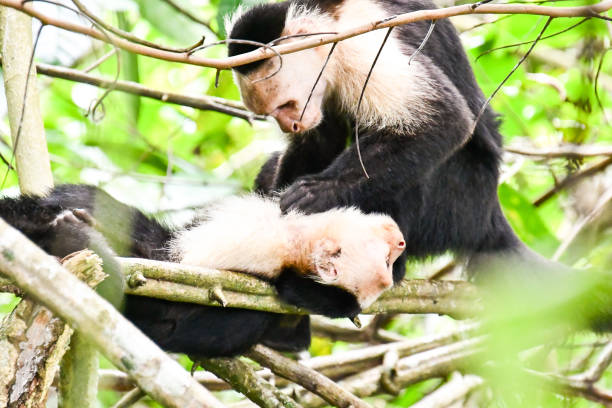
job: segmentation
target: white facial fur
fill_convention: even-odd
[[[322,118],[321,108],[328,83],[326,78],[322,77],[313,90],[316,78],[332,45],[326,45],[293,53],[283,55],[283,64],[280,70],[270,78],[261,80],[277,71],[280,63],[279,58],[272,58],[266,61],[256,70],[246,75],[234,72],[234,78],[239,87],[245,107],[256,113],[269,115],[275,118],[281,128],[284,132],[293,133],[301,132],[312,128],[319,124]],[[331,18],[316,11],[306,10],[304,8],[291,6],[287,13],[287,21],[291,21],[291,27],[282,31],[281,36],[312,32],[314,27],[322,27],[332,22]],[[290,42],[295,40],[289,39],[280,43]],[[312,90],[311,100],[306,104]]]
[[[274,58],[264,62],[261,68],[248,75],[235,74],[235,79],[239,87],[245,107],[258,114],[270,115],[275,119],[283,131],[289,133],[297,133],[315,127],[322,119],[320,107],[322,104],[327,81],[323,79],[317,84],[307,108],[303,115],[302,114],[306,101],[312,89],[314,82],[303,78],[310,78],[312,73],[320,70],[324,57],[319,49],[310,49],[299,53],[295,53],[283,56],[283,66],[278,73],[271,78],[258,81],[258,79],[264,78],[278,69],[279,60]]]
[[[403,251],[405,245],[402,234],[393,220],[389,216],[373,214],[366,215],[354,208],[340,208],[308,216],[295,211],[282,216],[277,202],[254,195],[233,197],[224,200],[208,209],[205,219],[194,227],[179,234],[172,244],[171,250],[176,261],[190,265],[246,272],[261,277],[271,279],[278,277],[283,268],[289,266],[297,267],[302,273],[325,284],[337,286],[353,294],[362,307],[367,307],[385,290],[393,285],[392,264]]]
[[[359,112],[357,108],[358,100],[368,72],[387,30],[378,30],[339,42],[306,109],[303,120],[298,120],[311,89],[331,47],[327,45],[284,55],[283,67],[277,75],[256,83],[252,80],[265,77],[278,67],[278,58],[273,58],[265,62],[260,68],[246,76],[235,74],[245,105],[256,113],[271,114],[285,132],[299,132],[313,128],[320,123],[322,106],[325,99],[333,94],[342,109],[352,116],[358,118],[361,126],[390,129],[404,133],[431,119],[434,109],[429,101],[439,98],[440,81],[455,95],[457,103],[470,116],[465,100],[442,73],[434,76],[431,71],[439,71],[424,54],[419,54],[408,64],[410,57],[397,37],[397,30],[391,34],[381,54],[369,80]],[[340,32],[390,15],[380,4],[372,0],[345,0],[332,15],[322,13],[318,10],[290,7],[282,36],[310,32]],[[279,105],[286,108],[277,111]]]
[[[300,232],[294,236],[301,241],[310,243],[311,247],[307,251],[306,255],[315,273],[314,278],[325,284],[341,287],[354,295],[362,308],[368,307],[385,290],[393,286],[393,263],[404,250],[405,244],[402,234],[394,221],[388,216],[375,214],[365,215],[355,208],[342,208],[308,216],[298,215],[292,222],[292,227]]]

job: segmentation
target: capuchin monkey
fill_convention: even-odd
[[[237,66],[232,70],[245,106],[254,113],[272,116],[288,136],[289,144],[285,151],[271,155],[256,179],[256,190],[264,194],[279,195],[282,212],[298,210],[309,215],[339,207],[354,206],[366,213],[386,213],[396,221],[406,241],[406,249],[394,264],[394,281],[399,282],[404,277],[406,259],[419,259],[451,251],[467,261],[468,274],[482,284],[491,284],[494,291],[512,284],[518,294],[524,286],[553,284],[577,272],[546,259],[526,247],[514,233],[502,212],[497,193],[502,147],[498,116],[488,107],[478,116],[486,100],[476,81],[456,31],[449,20],[437,20],[434,27],[427,20],[395,27],[384,45],[359,104],[368,73],[388,31],[378,30],[338,42],[334,49],[328,44],[282,56],[282,68],[277,57]],[[257,5],[246,11],[239,11],[226,25],[229,36],[228,55],[233,56],[255,50],[257,46],[231,41],[237,39],[272,45],[298,41],[308,34],[338,32],[407,12],[436,8],[429,0],[291,0]],[[606,288],[596,294],[601,312],[592,327],[612,330],[612,302]],[[431,28],[431,36],[417,53]]]
[[[184,264],[244,272],[270,281],[277,289],[280,298],[291,304],[332,317],[354,317],[393,284],[393,263],[405,249],[405,242],[397,225],[389,216],[378,214],[364,214],[356,208],[337,208],[320,214],[306,215],[295,209],[282,215],[277,201],[254,195],[228,198],[212,206],[186,227],[172,229],[115,199],[96,187],[81,185],[61,185],[43,197],[27,196],[0,199],[0,217],[21,231],[47,252],[58,257],[89,247],[118,255],[179,262]],[[236,355],[261,342],[282,350],[297,350],[308,346],[310,339],[308,319],[294,319],[278,314],[249,310],[213,307],[129,295],[125,297],[124,315],[166,351],[185,353],[195,357]],[[308,284],[295,287],[295,281]],[[112,257],[105,256],[104,260],[112,262]]]
[[[256,181],[257,190],[265,194],[280,192],[281,211],[298,210],[310,214],[337,207],[354,206],[366,213],[387,213],[397,222],[406,240],[406,250],[394,266],[395,283],[404,278],[406,258],[422,258],[450,251],[471,259],[477,270],[487,260],[498,255],[543,260],[529,250],[515,235],[503,214],[497,197],[501,144],[497,115],[488,106],[474,127],[476,117],[485,101],[456,32],[448,20],[439,20],[421,51],[417,52],[430,27],[430,22],[416,22],[394,28],[382,51],[365,90],[359,112],[358,101],[368,73],[387,30],[379,30],[338,42],[320,78],[316,80],[331,49],[331,44],[284,55],[280,71],[277,57],[234,67],[234,76],[246,107],[256,113],[272,116],[289,138],[287,150],[272,156],[263,167]],[[292,0],[258,5],[234,17],[228,24],[229,38],[269,44],[282,37],[321,32],[337,32],[398,14],[435,7],[429,0]],[[258,47],[229,41],[229,55],[233,56],[253,50]],[[298,37],[282,39],[279,44],[304,39]],[[355,143],[354,126],[358,128],[359,144]],[[359,146],[363,165],[358,154]]]

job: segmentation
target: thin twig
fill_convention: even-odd
[[[582,179],[593,175],[604,170],[612,164],[612,156],[605,159],[580,171],[569,175],[559,182],[552,188],[534,201],[533,204],[535,207],[539,207],[559,192],[564,189],[574,184],[578,181]]]
[[[310,101],[318,83],[331,57],[331,56],[337,45],[337,43],[333,43],[333,44],[319,73],[317,77],[309,94],[303,109],[300,116],[299,121],[302,121],[304,115],[307,107]]]
[[[475,14],[523,14],[542,15],[554,17],[584,17],[603,18],[600,14],[612,8],[612,0],[604,0],[593,5],[573,7],[557,7],[522,4],[484,4],[475,9],[469,4],[438,9],[420,10],[366,23],[329,36],[310,38],[280,45],[274,47],[275,51],[281,54],[285,54],[340,41],[372,31],[424,20],[436,20],[460,15]],[[170,61],[181,62],[220,69],[227,69],[272,57],[276,54],[269,49],[257,50],[227,58],[210,58],[196,57],[185,53],[179,54],[148,47],[114,36],[113,41],[122,49],[151,57]],[[48,16],[19,0],[0,0],[0,5],[18,9],[48,25],[53,25],[71,31],[78,32],[103,41],[109,41],[100,30],[83,26]]]
[[[136,387],[131,390],[122,396],[122,398],[114,404],[111,408],[125,408],[130,407],[136,403],[146,395],[141,389]]]
[[[606,111],[603,106],[599,93],[598,88],[598,84],[599,78],[602,68],[605,56],[606,56],[607,52],[611,50],[611,48],[607,48],[602,52],[597,68],[593,86],[594,88],[594,94],[598,103],[598,105],[601,109],[604,120],[607,124],[609,122],[607,116]]]
[[[537,41],[537,40],[532,40],[516,43],[506,45],[498,47],[493,48],[485,51],[478,55],[475,59],[475,61],[486,55],[499,50],[516,47],[527,44],[531,44]],[[579,21],[579,22],[572,25],[564,29],[543,37],[540,40],[540,41],[548,39],[564,33],[582,24],[591,18],[587,17]]]
[[[533,42],[531,46],[527,51],[515,65],[512,69],[506,76],[498,85],[492,93],[486,100],[481,107],[474,120],[471,130],[469,134],[472,135],[476,128],[480,119],[489,105],[490,102],[507,81],[526,59],[539,41],[553,19],[553,17],[549,17],[546,22],[544,26],[540,32],[537,37]]]
[[[434,30],[436,22],[436,20],[432,20],[430,23],[429,29],[424,38],[421,42],[418,48],[412,54],[409,58],[408,63],[408,65],[410,65],[412,61],[422,50],[426,44]]]
[[[612,362],[612,340],[601,350],[599,355],[596,361],[587,372],[584,373],[584,378],[592,382],[598,381],[602,376],[605,370],[609,367]]]
[[[116,54],[117,50],[118,49],[111,49],[111,50],[102,56],[85,68],[84,67],[83,72],[88,73],[96,68],[112,56]],[[77,65],[72,65],[75,66]]]
[[[358,158],[363,171],[366,178],[369,179],[369,176],[365,167],[362,157],[360,148],[359,137],[359,111],[363,98],[366,88],[374,68],[387,40],[391,33],[394,27],[390,27],[387,32],[382,42],[374,59],[364,82],[358,101],[357,107],[355,113],[356,116],[354,132],[355,134],[355,141]]]
[[[552,261],[558,261],[563,254],[576,238],[583,229],[591,222],[598,217],[608,205],[612,199],[612,188],[610,188],[599,198],[595,206],[589,214],[581,218],[579,222],[575,224],[570,232],[566,234],[563,240],[551,258]]]
[[[216,34],[210,25],[210,23],[196,16],[190,11],[183,7],[179,4],[173,0],[162,0],[167,4],[173,8],[178,12],[194,22],[204,26],[212,32]]]
[[[506,146],[505,150],[511,153],[522,155],[524,156],[539,157],[547,159],[556,158],[583,159],[582,158],[602,156],[612,156],[612,146],[595,144],[590,145],[570,144],[564,144],[559,146],[539,149],[523,146]]]
[[[45,64],[37,64],[37,69],[38,73],[49,76],[79,82],[85,83],[107,89],[111,87],[116,90],[157,100],[164,102],[191,107],[202,110],[210,110],[226,114],[244,119],[248,121],[257,120],[266,120],[265,116],[254,114],[241,107],[239,102],[208,96],[193,96],[158,90],[153,89],[136,82],[120,80],[115,81],[92,75],[90,75],[78,70]]]
[[[205,38],[201,38],[197,43],[188,47],[180,48],[175,48],[163,46],[140,38],[130,33],[110,25],[105,22],[90,11],[82,4],[80,0],[71,0],[82,14],[88,17],[88,19],[96,23],[97,25],[119,37],[134,43],[157,49],[174,53],[185,53],[202,44]],[[30,0],[33,1],[41,1],[39,0]]]

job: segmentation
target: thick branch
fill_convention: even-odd
[[[326,401],[332,405],[342,408],[368,408],[371,406],[344,389],[340,387],[327,377],[312,369],[282,355],[262,345],[256,345],[246,356],[269,368],[275,373],[302,386],[306,389],[320,396]]]
[[[219,306],[219,289],[223,295],[226,306],[267,311],[279,313],[306,314],[307,311],[283,303],[277,298],[275,289],[270,285],[254,277],[230,271],[222,271],[157,261],[129,258],[119,258],[129,284],[132,280],[129,276],[143,276],[145,280],[139,280],[139,286],[130,285],[126,293],[205,305]],[[460,281],[443,281],[409,280],[383,294],[380,299],[363,312],[373,314],[386,312],[411,313],[437,313],[463,317],[476,315],[481,309],[476,287],[466,282]]]
[[[32,23],[30,18],[9,8],[0,8],[0,25],[2,65],[9,121],[21,192],[31,194],[43,194],[54,185],[51,170],[39,100],[35,69],[31,65],[31,56],[33,52],[32,37]]]
[[[0,271],[14,280],[19,287],[42,303],[73,327],[78,328],[86,339],[97,346],[113,364],[130,374],[140,387],[159,402],[171,407],[223,407],[207,390],[201,386],[176,362],[170,358],[108,303],[82,282],[59,265],[56,260],[37,247],[18,231],[0,219]]]
[[[38,19],[44,24],[53,25],[71,31],[84,34],[102,41],[109,42],[109,36],[115,45],[127,51],[151,57],[169,61],[180,62],[220,69],[227,69],[274,56],[276,53],[285,54],[339,41],[372,31],[424,20],[436,20],[453,16],[469,14],[525,14],[542,15],[554,17],[592,17],[612,9],[612,0],[606,0],[590,6],[568,7],[555,7],[526,4],[483,4],[476,7],[470,4],[430,10],[422,10],[398,15],[393,18],[375,21],[352,28],[334,35],[315,36],[300,40],[272,47],[275,51],[268,49],[260,49],[240,55],[220,59],[200,57],[186,53],[175,53],[141,45],[123,39],[111,34],[105,35],[96,29],[52,18],[34,9],[31,2],[23,4],[21,0],[0,0],[0,5],[18,9]]]
[[[0,333],[0,406],[35,406],[44,405],[49,388],[59,367],[59,362],[66,351],[72,334],[72,329],[51,313],[47,308],[28,299],[21,301],[4,323]],[[101,259],[90,251],[82,251],[65,260],[64,266],[79,278],[94,287],[106,277],[102,270]]]
[[[227,382],[237,391],[243,394],[262,408],[301,408],[301,406],[268,382],[258,376],[252,367],[237,358],[208,358],[199,362],[202,366]]]

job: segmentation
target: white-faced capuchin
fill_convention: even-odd
[[[486,100],[477,83],[456,31],[447,18],[435,22],[423,21],[371,32],[331,44],[282,55],[282,63],[275,57],[235,67],[233,72],[245,106],[253,112],[272,116],[288,136],[289,144],[285,151],[272,155],[257,177],[256,190],[264,194],[279,194],[282,212],[297,210],[310,214],[353,205],[366,213],[387,213],[397,222],[406,240],[406,249],[394,265],[394,282],[404,278],[406,258],[419,259],[451,251],[469,261],[467,271],[481,280],[507,279],[509,283],[524,282],[528,287],[530,279],[566,275],[567,269],[556,263],[549,262],[525,246],[514,233],[501,210],[497,194],[502,146],[498,117],[489,106],[478,116]],[[229,57],[256,50],[259,46],[231,40],[248,40],[269,46],[302,40],[311,33],[322,37],[404,13],[436,8],[430,0],[289,0],[257,5],[245,11],[239,11],[227,24]],[[380,49],[380,54],[365,88],[366,79]],[[612,302],[608,296],[607,308],[612,311]]]
[[[365,214],[354,208],[339,208],[310,216],[294,210],[282,216],[278,202],[255,195],[228,198],[212,206],[186,227],[173,229],[114,199],[103,191],[91,186],[79,185],[61,185],[43,197],[24,196],[0,199],[0,217],[21,231],[50,254],[61,257],[87,247],[98,249],[108,245],[116,255],[180,262],[191,265],[245,272],[268,280],[274,284],[281,298],[291,304],[333,317],[354,317],[393,284],[392,264],[404,250],[405,242],[397,225],[388,215]],[[204,306],[129,295],[125,297],[124,315],[165,350],[184,353],[198,357],[230,355],[237,354],[260,342],[286,351],[307,347],[310,339],[308,320],[287,318],[283,315],[258,311]],[[311,285],[295,286],[295,282],[302,283],[303,278]]]

